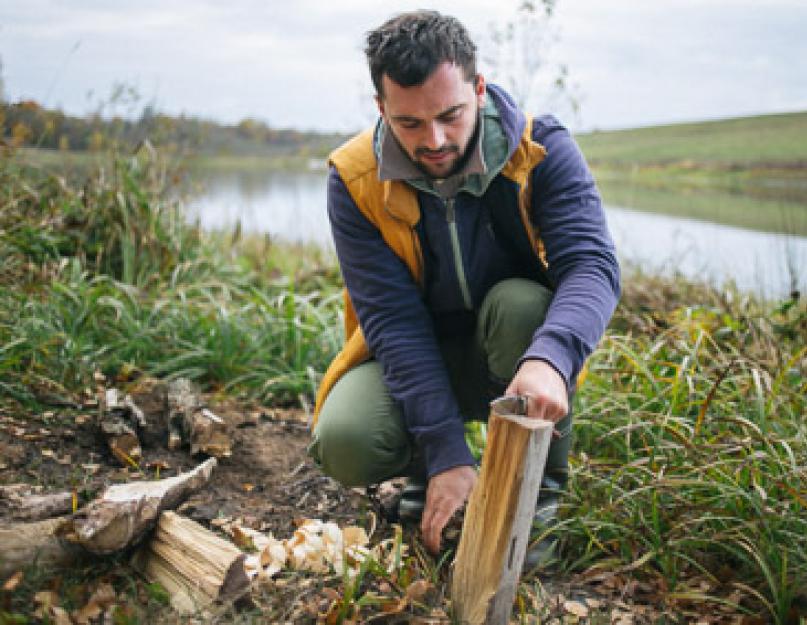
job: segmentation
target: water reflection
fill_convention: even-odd
[[[244,232],[265,232],[289,241],[314,242],[324,245],[331,245],[331,236],[326,213],[326,178],[324,173],[267,171],[229,171],[225,172],[207,172],[199,177],[203,190],[190,202],[190,214],[192,218],[199,217],[205,229],[230,229],[239,221]]]
[[[755,205],[752,198],[744,198],[729,212],[724,208],[716,209],[717,220],[726,215],[729,225],[707,222],[702,211],[693,214],[691,195],[681,196],[678,205],[684,207],[683,212],[697,219],[663,214],[657,202],[648,201],[647,212],[633,208],[641,197],[634,194],[630,209],[618,204],[606,204],[610,226],[622,259],[637,264],[648,272],[678,272],[690,278],[709,280],[718,285],[732,280],[742,289],[756,292],[769,297],[783,296],[796,287],[805,292],[807,276],[807,237],[796,234],[781,234],[782,227],[768,226],[772,233],[748,229],[736,225],[765,228],[765,221],[759,216],[764,212],[779,223],[784,217],[790,225],[784,232],[800,233],[807,214],[807,207],[797,206],[773,212],[770,206]],[[331,240],[326,211],[326,176],[321,172],[232,171],[207,173],[201,177],[205,189],[190,203],[191,218],[199,217],[203,226],[209,229],[230,229],[240,220],[243,232],[265,232],[290,241],[308,241],[330,246]],[[665,192],[665,205],[672,206],[676,204],[674,195]],[[606,199],[613,201],[606,188]]]
[[[613,206],[606,206],[610,228],[621,257],[638,265],[647,273],[679,274],[721,285],[732,280],[742,290],[753,291],[768,297],[782,296],[797,288],[804,292],[807,263],[807,237],[759,232],[725,225],[649,213]]]

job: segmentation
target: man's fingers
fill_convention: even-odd
[[[423,533],[425,543],[428,549],[433,553],[439,552],[442,532],[456,509],[457,508],[446,501],[437,506],[429,519],[424,518],[424,523],[421,528]]]
[[[563,398],[557,401],[554,397],[541,395],[537,396],[528,396],[528,416],[532,418],[547,420],[556,423],[565,416],[568,411],[568,402]]]

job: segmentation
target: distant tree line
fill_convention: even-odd
[[[135,146],[145,139],[163,149],[201,154],[231,155],[323,156],[345,139],[345,135],[272,128],[263,121],[247,118],[234,125],[226,125],[207,120],[184,116],[173,117],[159,112],[149,105],[145,106],[137,119],[129,119],[119,116],[105,117],[97,112],[83,117],[67,115],[62,110],[45,108],[32,99],[12,103],[0,101],[0,140],[7,147],[35,147],[59,150],[98,151],[115,147]]]

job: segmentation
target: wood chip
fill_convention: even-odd
[[[585,618],[589,615],[589,610],[586,605],[578,601],[569,600],[564,603],[564,610],[568,613],[576,616],[581,618]]]

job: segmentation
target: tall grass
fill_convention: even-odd
[[[745,605],[762,604],[776,624],[789,622],[796,600],[807,601],[807,426],[805,416],[807,314],[803,305],[790,301],[773,312],[746,298],[727,299],[703,289],[671,293],[667,284],[644,278],[641,293],[628,291],[611,330],[590,362],[588,375],[577,399],[576,451],[562,531],[574,568],[620,569],[624,567],[660,581],[669,602],[725,600],[726,595],[747,598]]]
[[[335,269],[322,270],[317,260],[274,268],[273,259],[285,257],[270,243],[206,235],[185,221],[180,204],[169,199],[169,175],[155,154],[147,150],[127,158],[115,157],[78,187],[55,175],[24,172],[12,161],[5,160],[0,167],[3,190],[0,219],[0,390],[25,400],[63,396],[90,384],[95,369],[113,375],[124,369],[136,369],[154,375],[191,377],[209,389],[248,394],[266,400],[290,402],[312,394],[317,379],[341,341]]]

